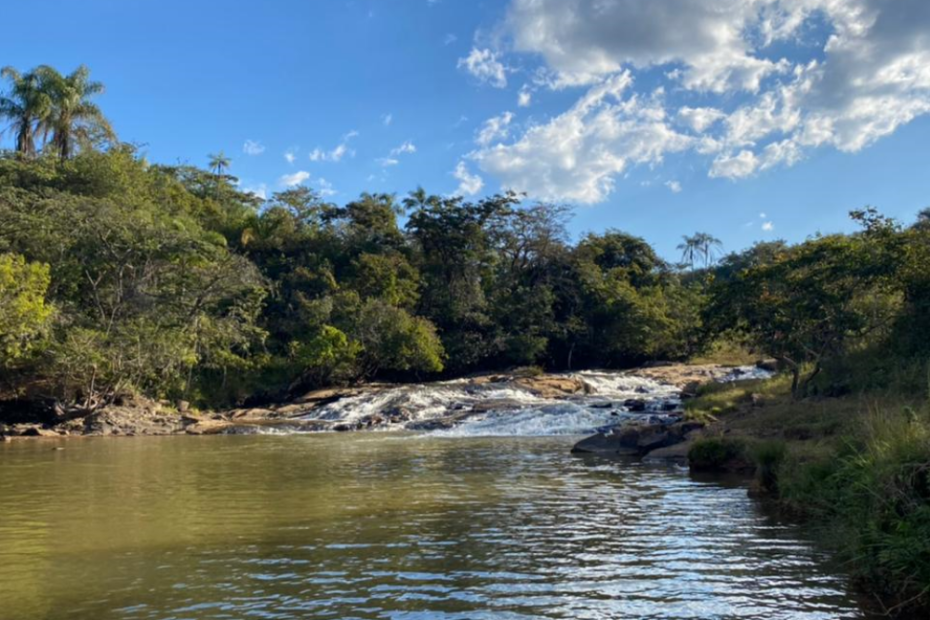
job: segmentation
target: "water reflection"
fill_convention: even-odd
[[[381,435],[352,435],[71,440],[54,452],[48,442],[20,442],[0,447],[0,582],[5,586],[0,618],[90,619],[351,618],[430,619],[523,618],[866,618],[845,589],[845,582],[793,528],[768,519],[746,498],[745,489],[694,480],[676,470],[569,457],[570,439],[445,439]]]

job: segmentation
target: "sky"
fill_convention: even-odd
[[[926,0],[332,0],[274,2],[141,0],[32,0],[3,7],[5,24],[34,23],[38,28],[5,28],[0,41],[0,63],[24,70],[45,63],[67,72],[84,63],[107,89],[98,101],[122,140],[135,143],[151,162],[206,164],[208,154],[224,150],[243,189],[265,196],[302,183],[340,204],[365,191],[403,194],[421,185],[430,193],[478,198],[507,189],[528,193],[529,199],[576,205],[569,229],[574,237],[615,227],[642,236],[671,260],[682,235],[706,230],[722,240],[727,250],[740,250],[760,240],[800,241],[814,234],[854,230],[847,212],[870,204],[907,223],[930,202],[930,3]]]

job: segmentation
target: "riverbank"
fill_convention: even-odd
[[[687,449],[691,470],[729,471],[740,468],[755,474],[752,492],[773,498],[780,511],[808,522],[852,569],[859,584],[890,616],[903,611],[913,618],[930,611],[930,409],[925,398],[886,393],[870,393],[796,400],[791,398],[789,377],[779,376],[767,381],[704,385],[686,407],[688,419],[711,422]]]

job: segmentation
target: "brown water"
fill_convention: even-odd
[[[794,529],[765,517],[741,487],[694,481],[680,470],[572,457],[567,453],[573,439],[443,439],[382,434],[349,435],[189,437],[14,442],[0,445],[0,620],[53,619],[389,618],[393,619],[574,618],[714,618],[805,619],[863,618],[840,573]]]

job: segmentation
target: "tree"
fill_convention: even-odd
[[[45,297],[49,282],[49,265],[37,263],[29,263],[21,256],[10,254],[0,254],[0,370],[25,355],[45,328],[52,313],[52,307],[46,303]]]
[[[900,298],[887,278],[887,254],[866,235],[850,237],[835,235],[809,241],[777,256],[775,261],[748,268],[731,280],[718,282],[712,290],[713,303],[707,308],[706,319],[712,330],[721,333],[731,328],[746,336],[754,347],[781,361],[792,373],[792,393],[797,399],[805,396],[813,379],[819,375],[825,364],[846,351],[849,345],[890,327],[900,310]]]
[[[10,129],[14,135],[16,151],[28,157],[34,157],[37,151],[35,146],[37,127],[44,123],[52,108],[51,99],[44,89],[39,76],[35,71],[21,74],[12,67],[7,66],[0,69],[0,77],[8,79],[11,83],[9,96],[0,96],[0,116],[11,120]]]
[[[231,160],[222,150],[217,153],[208,155],[209,161],[208,166],[218,179],[222,177],[225,171],[231,164]]]
[[[710,266],[716,259],[723,247],[722,241],[713,236],[708,233],[697,233],[694,238],[695,242],[697,243],[704,258],[705,268]]]
[[[692,271],[695,268],[696,258],[700,255],[701,251],[700,240],[695,236],[690,236],[684,235],[682,238],[684,241],[675,248],[682,252],[682,263],[689,265]]]
[[[115,134],[109,122],[97,105],[91,101],[91,98],[104,92],[104,84],[90,79],[90,71],[86,66],[82,65],[68,75],[63,75],[50,66],[44,65],[35,70],[41,81],[41,89],[51,98],[51,110],[38,125],[39,131],[46,136],[51,133],[51,144],[62,161],[71,158],[78,149],[92,146],[102,142],[115,140]]]

